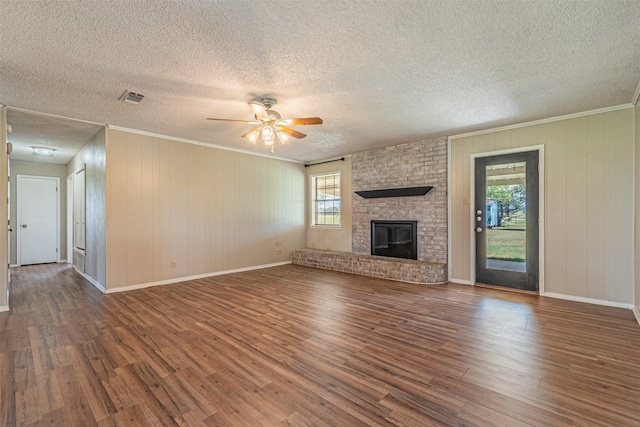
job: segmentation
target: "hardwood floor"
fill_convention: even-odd
[[[314,426],[395,426],[463,425],[540,426],[589,425],[623,426],[640,425],[640,328],[630,311],[459,285],[421,286],[288,265],[105,296],[66,265],[43,265],[12,269],[12,311],[0,314],[0,425],[57,426]]]

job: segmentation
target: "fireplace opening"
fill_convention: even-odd
[[[374,255],[417,260],[417,221],[375,221],[371,220],[371,254]]]

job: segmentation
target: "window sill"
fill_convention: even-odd
[[[340,229],[343,227],[340,225],[310,225],[309,228],[316,229],[322,229],[333,230]]]

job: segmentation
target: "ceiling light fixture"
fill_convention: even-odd
[[[307,135],[291,128],[291,126],[312,125],[318,125],[323,123],[322,119],[318,117],[314,117],[283,119],[279,113],[271,109],[276,104],[276,100],[271,98],[262,98],[260,102],[252,101],[248,103],[254,113],[254,120],[227,119],[221,118],[206,118],[210,120],[247,123],[258,126],[242,135],[242,137],[249,139],[254,144],[260,137],[266,146],[271,146],[271,153],[274,153],[274,143],[277,137],[284,145],[291,137],[299,139],[306,137]]]
[[[52,157],[54,152],[56,149],[54,148],[42,146],[31,146],[32,150],[33,150],[32,154],[35,155],[47,157]]]
[[[289,140],[289,136],[283,132],[280,128],[270,123],[266,123],[258,128],[256,128],[249,132],[245,136],[254,144],[258,138],[261,137],[264,144],[271,147],[271,152],[274,153],[273,145],[277,137],[281,142],[283,144]]]
[[[275,137],[275,132],[271,125],[264,125],[261,131],[261,135],[263,140],[266,145],[272,145],[274,141]]]
[[[289,138],[287,134],[286,134],[280,130],[278,130],[277,134],[282,144],[283,144],[288,141]]]

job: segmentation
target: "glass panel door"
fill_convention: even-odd
[[[476,158],[476,194],[475,219],[476,245],[476,281],[480,283],[530,290],[538,290],[538,151],[480,158]]]

